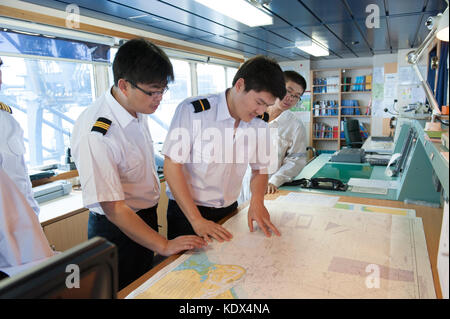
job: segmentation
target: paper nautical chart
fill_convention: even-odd
[[[247,223],[247,208],[223,224],[234,236],[230,242],[210,244],[206,249],[187,253],[160,271],[126,298],[435,298],[435,294],[430,264],[421,219],[409,214],[371,212],[270,201],[265,201],[266,206],[270,212],[272,221],[282,233],[281,237],[266,238],[260,230],[250,234]]]

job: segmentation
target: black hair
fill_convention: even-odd
[[[119,48],[113,62],[113,67],[114,85],[117,86],[120,79],[124,79],[136,84],[140,83],[147,84],[157,83],[165,86],[174,80],[174,76],[173,67],[169,59],[162,49],[149,41],[142,38],[137,38],[128,41]]]
[[[240,78],[244,78],[245,90],[246,92],[253,90],[257,92],[265,91],[271,93],[274,97],[278,97],[279,99],[283,99],[286,93],[285,83],[283,73],[279,65],[275,60],[261,55],[258,55],[248,60],[240,67],[235,76],[232,83],[234,85]]]
[[[306,91],[307,85],[306,81],[304,77],[298,73],[294,71],[288,70],[289,71],[284,71],[284,74],[285,82],[291,81],[296,83],[302,87],[304,91]]]

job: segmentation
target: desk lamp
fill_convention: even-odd
[[[429,85],[420,72],[417,64],[423,54],[434,39],[436,37],[443,41],[449,41],[449,18],[448,14],[449,8],[447,4],[447,7],[443,14],[439,13],[437,16],[428,18],[425,24],[430,31],[425,39],[417,49],[408,53],[406,57],[408,63],[411,64],[417,75],[426,94],[428,100],[432,107],[432,117],[431,122],[426,123],[425,130],[436,131],[440,131],[440,123],[434,123],[436,116],[442,115],[439,109],[438,103]]]

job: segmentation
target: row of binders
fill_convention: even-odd
[[[371,91],[372,87],[372,75],[367,75],[365,76],[356,76],[353,83],[352,80],[352,77],[343,77],[343,81],[342,92],[346,92],[355,91],[357,92],[362,91]]]
[[[315,138],[338,138],[338,126],[330,126],[324,123],[322,123],[316,122],[318,123],[314,123],[314,128],[313,133]]]
[[[338,115],[338,111],[339,105],[338,101],[330,100],[324,100],[322,101],[318,101],[314,104],[313,111],[314,116],[336,116]]]
[[[313,93],[339,93],[339,76],[328,76],[330,77],[319,78],[315,78],[313,81],[313,85],[317,85],[319,86],[313,88]]]
[[[325,123],[321,123],[317,122],[318,123],[314,123],[314,131],[313,129],[314,138],[338,138],[338,126],[331,126]],[[368,124],[359,122],[360,130],[360,134],[363,139],[367,139],[369,135],[369,131]],[[341,138],[345,138],[344,125],[344,121],[341,121],[340,126],[341,124],[340,137]]]
[[[314,104],[313,108],[313,112],[314,116],[337,116],[339,111],[339,105],[338,101],[332,100],[324,100],[322,101],[318,101]],[[364,114],[361,113],[359,106],[359,102],[356,100],[342,100],[341,111],[341,115],[371,115],[371,108],[367,107]]]
[[[342,92],[351,92],[372,91],[372,75],[363,75],[365,76],[347,77],[342,77]],[[327,77],[317,78],[313,79],[313,93],[338,93],[340,84],[339,81],[339,76],[331,76]]]
[[[365,114],[361,114],[361,111],[359,107],[360,106],[358,101],[356,100],[342,100],[341,103],[341,115],[370,115],[370,111],[371,109],[370,107],[366,108]]]

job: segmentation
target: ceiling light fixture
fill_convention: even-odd
[[[313,41],[296,41],[295,46],[299,49],[309,54],[317,57],[320,56],[328,56],[329,54],[328,48],[319,45]]]
[[[251,27],[273,24],[273,18],[268,14],[259,8],[253,5],[245,0],[229,0],[225,1],[209,0],[194,0],[197,2],[233,19],[238,21]]]

